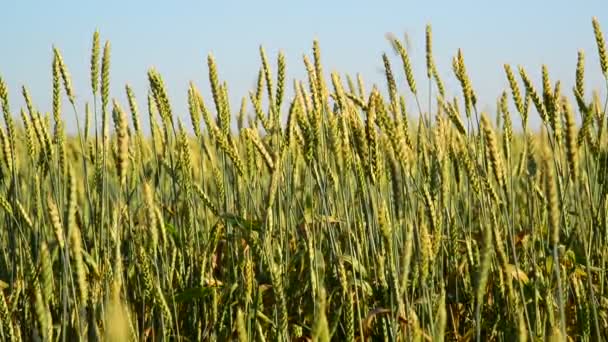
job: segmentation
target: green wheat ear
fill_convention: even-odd
[[[100,31],[96,30],[93,35],[92,47],[91,49],[90,72],[90,79],[92,92],[95,97],[99,89],[99,77],[100,69],[99,71],[100,39],[99,32]]]
[[[576,79],[576,85],[575,90],[579,93],[581,97],[584,97],[585,89],[584,85],[585,61],[585,55],[583,50],[579,50],[577,56]]]
[[[275,106],[276,116],[280,115],[280,111],[284,98],[286,83],[286,61],[285,54],[281,51],[278,56],[277,63],[278,67],[277,82],[277,87],[275,97],[275,102],[276,100]]]
[[[116,164],[118,178],[121,186],[126,182],[126,178],[129,158],[128,157],[129,140],[128,131],[127,120],[124,112],[116,100],[113,100],[113,116],[115,128],[117,136],[117,147],[118,151],[117,155]]]
[[[431,78],[433,74],[433,72],[435,68],[433,60],[432,49],[432,29],[430,24],[427,24],[426,27],[425,34],[426,38],[425,43],[426,41],[426,66],[427,78]]]

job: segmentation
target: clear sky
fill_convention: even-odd
[[[424,37],[425,24],[432,23],[436,63],[450,93],[460,96],[460,90],[451,70],[451,59],[459,48],[463,49],[467,67],[483,109],[491,110],[499,94],[507,85],[502,67],[503,63],[525,66],[540,88],[540,66],[547,63],[553,81],[561,79],[568,96],[572,87],[578,49],[585,49],[588,87],[603,87],[591,23],[591,16],[597,16],[608,38],[608,2],[601,0],[580,2],[563,0],[545,1],[356,1],[178,1],[3,1],[0,23],[0,74],[8,84],[14,112],[23,105],[19,87],[27,84],[39,109],[50,110],[52,45],[56,45],[61,51],[72,75],[80,106],[91,100],[89,74],[90,47],[94,29],[100,29],[102,41],[110,40],[112,48],[111,76],[112,94],[126,105],[123,85],[132,84],[143,110],[147,86],[146,70],[153,65],[161,72],[169,90],[175,113],[187,119],[186,92],[189,80],[196,82],[208,100],[206,56],[211,51],[216,57],[221,78],[228,82],[233,108],[237,108],[241,97],[254,86],[260,62],[257,48],[263,44],[273,61],[279,49],[286,53],[289,80],[303,77],[302,54],[311,53],[312,40],[319,38],[325,70],[346,73],[361,72],[368,84],[377,83],[384,89],[381,54],[389,51],[395,72],[402,69],[384,36],[390,31],[400,37],[409,34],[412,56],[419,82],[425,82]],[[74,127],[72,111],[64,111],[69,127]],[[404,78],[399,74],[401,90],[405,91]]]

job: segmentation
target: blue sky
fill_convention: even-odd
[[[402,71],[384,36],[390,31],[401,38],[407,31],[418,82],[425,82],[424,37],[425,24],[432,23],[436,62],[450,94],[460,95],[460,90],[451,70],[451,59],[459,48],[463,49],[468,70],[480,100],[480,109],[492,110],[496,99],[507,85],[502,67],[503,63],[525,66],[540,87],[540,66],[547,63],[553,81],[561,78],[565,90],[572,88],[578,48],[584,49],[587,56],[587,88],[603,87],[590,18],[597,15],[608,37],[608,2],[599,0],[579,2],[561,0],[549,1],[431,1],[423,2],[393,1],[319,1],[313,0],[293,2],[279,1],[105,1],[96,2],[58,1],[7,1],[3,3],[0,24],[0,74],[8,84],[14,112],[23,105],[19,88],[25,84],[30,90],[38,108],[48,112],[51,101],[50,85],[52,46],[56,45],[61,51],[72,75],[80,106],[91,100],[89,74],[90,48],[93,30],[99,29],[103,40],[110,40],[112,48],[111,95],[125,104],[124,84],[132,84],[143,110],[147,86],[146,70],[153,66],[161,72],[169,89],[175,113],[187,119],[186,92],[189,80],[195,81],[208,100],[206,57],[210,51],[216,57],[221,78],[228,82],[233,108],[237,108],[240,100],[254,85],[259,65],[258,47],[263,44],[273,61],[279,49],[286,53],[289,80],[303,77],[302,54],[310,53],[313,39],[319,39],[325,70],[353,74],[360,71],[369,86],[376,82],[384,89],[381,54],[389,51],[395,71]],[[73,112],[66,110],[64,114],[69,127],[73,127]],[[401,90],[406,91],[403,75],[399,74]]]

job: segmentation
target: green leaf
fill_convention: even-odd
[[[179,241],[178,236],[179,238],[179,235],[177,229],[170,223],[166,223],[165,221],[164,225],[167,232],[172,236],[175,241]]]

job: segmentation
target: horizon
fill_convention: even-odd
[[[68,2],[41,4],[36,9],[23,3],[8,4],[8,19],[0,22],[0,38],[7,53],[0,56],[0,75],[7,84],[14,117],[24,105],[20,87],[25,85],[31,93],[35,106],[44,113],[51,109],[51,66],[53,45],[60,50],[73,79],[80,118],[84,117],[84,102],[92,103],[89,74],[90,55],[93,32],[99,29],[102,44],[109,39],[111,46],[110,95],[126,107],[125,84],[132,85],[140,108],[144,109],[148,86],[147,71],[154,66],[161,74],[166,84],[174,112],[191,128],[187,107],[187,88],[190,80],[196,83],[206,100],[210,101],[206,60],[208,54],[212,52],[217,62],[220,79],[227,82],[233,111],[239,107],[241,99],[254,87],[260,63],[259,45],[265,48],[275,76],[277,51],[285,52],[287,64],[286,96],[291,95],[293,79],[306,80],[302,59],[303,54],[312,55],[312,40],[319,39],[326,79],[332,71],[354,76],[361,74],[369,91],[374,83],[383,93],[386,89],[381,55],[388,53],[400,90],[408,98],[410,118],[419,114],[412,105],[413,99],[406,86],[401,64],[384,35],[391,33],[403,40],[406,34],[422,103],[427,103],[425,64],[425,25],[430,24],[433,29],[433,54],[448,95],[461,97],[460,87],[451,70],[451,58],[462,48],[468,72],[479,98],[478,109],[494,116],[495,101],[508,86],[503,68],[504,63],[525,68],[537,87],[541,86],[540,65],[547,64],[551,81],[561,80],[563,93],[571,98],[578,49],[585,50],[585,83],[589,90],[599,90],[603,96],[606,90],[599,64],[591,22],[592,16],[597,16],[602,27],[608,27],[608,16],[601,16],[608,6],[600,1],[589,2],[585,7],[568,6],[566,1],[553,2],[550,10],[541,4],[528,4],[520,0],[502,4],[480,4],[476,3],[408,6],[404,4],[365,6],[360,2],[343,6],[338,3],[324,5],[320,3],[294,4],[287,8],[270,1],[232,8],[226,3],[205,5],[177,6],[161,4],[143,7],[134,3],[123,4],[113,1],[94,5],[87,12],[79,12]],[[75,131],[74,114],[64,98],[63,114],[68,132]],[[61,22],[65,25],[45,25],[41,32],[33,23]],[[531,114],[530,123],[534,128],[540,123],[537,114]],[[536,14],[542,10],[545,15],[540,25]],[[520,127],[519,119],[514,119],[515,129]],[[148,131],[148,121],[144,120],[143,128]]]

